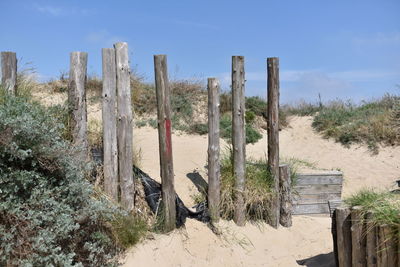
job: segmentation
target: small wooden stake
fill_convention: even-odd
[[[292,225],[292,213],[293,209],[292,207],[291,182],[290,171],[289,166],[285,164],[286,165],[280,165],[279,168],[279,174],[280,196],[280,218],[279,220],[281,225],[285,227],[291,227]]]
[[[69,123],[72,136],[73,145],[79,148],[78,156],[80,160],[85,160],[88,155],[87,126],[87,114],[86,91],[85,87],[87,71],[87,62],[88,54],[84,52],[72,52],[70,55],[70,68],[68,90],[69,115],[70,121]]]
[[[244,197],[245,185],[245,139],[246,141],[245,132],[245,123],[244,119],[245,111],[245,81],[244,60],[244,56],[233,56],[232,59],[232,134],[233,156],[233,162],[235,182],[235,202],[234,221],[238,226],[242,226],[245,224],[246,214],[246,210]]]
[[[12,52],[1,52],[1,68],[2,78],[1,83],[5,90],[11,94],[15,96],[17,84],[17,62],[16,53]]]
[[[172,153],[171,124],[170,87],[169,86],[167,68],[167,60],[166,55],[154,55],[155,78],[157,101],[158,126],[159,142],[160,164],[160,174],[162,182],[162,196],[164,211],[164,231],[168,232],[172,230],[176,227],[176,208],[174,184],[173,158]]]
[[[130,72],[128,50],[128,46],[126,42],[122,42],[114,44],[116,64],[117,90],[117,104],[118,120],[117,127],[118,155],[118,162],[119,176],[121,195],[121,203],[124,208],[131,212],[134,208],[134,194],[133,167],[133,123],[131,97],[130,82]]]
[[[268,166],[274,180],[274,187],[275,195],[272,201],[270,219],[270,225],[276,228],[279,226],[280,210],[279,185],[279,58],[267,58],[267,69],[268,77],[267,90],[268,102],[267,106],[268,110],[267,122],[268,128]]]
[[[208,81],[208,184],[209,182],[208,191],[208,204],[212,221],[213,222],[218,222],[220,215],[220,161],[219,157],[220,153],[220,144],[219,139],[220,135],[219,120],[220,122],[219,105],[219,94],[220,88],[218,79],[213,78],[209,78]]]
[[[351,221],[352,227],[351,225],[352,251],[352,267],[361,267],[366,266],[366,234],[364,221],[363,214],[360,207],[357,206],[352,208],[351,215]]]
[[[111,48],[103,48],[102,51],[103,86],[102,93],[102,106],[103,140],[103,153],[104,161],[103,165],[104,179],[104,190],[113,200],[118,201],[118,160],[117,137],[117,132],[116,128],[117,124],[116,115],[116,70],[115,49]]]
[[[339,265],[337,266],[344,267],[352,267],[352,252],[351,227],[351,218],[350,213],[351,215],[350,209],[345,207],[338,207],[336,210],[336,219],[337,233],[338,255],[338,259]]]

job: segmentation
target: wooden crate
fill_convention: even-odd
[[[331,212],[328,203],[330,201],[334,201],[336,202],[341,200],[342,187],[343,181],[343,176],[342,172],[336,171],[329,171],[324,173],[302,174],[298,174],[295,187],[294,186],[293,201],[293,214],[330,214]]]

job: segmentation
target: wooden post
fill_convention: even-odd
[[[78,147],[80,151],[78,156],[81,160],[85,160],[88,155],[87,126],[87,114],[86,91],[85,87],[87,75],[87,62],[88,54],[84,52],[72,52],[70,55],[70,68],[68,90],[68,97],[70,122],[69,122],[72,139],[74,146]]]
[[[102,48],[102,68],[103,72],[102,77],[103,82],[102,97],[102,112],[103,134],[103,153],[104,161],[103,165],[104,179],[104,190],[113,200],[118,201],[118,159],[117,138],[117,134],[116,106],[116,70],[115,49],[111,48]]]
[[[280,195],[280,216],[279,221],[282,226],[287,227],[291,227],[292,225],[292,213],[293,209],[292,207],[291,182],[290,171],[289,166],[285,164],[286,165],[280,165],[279,168],[279,185],[280,191],[279,189]]]
[[[352,248],[352,267],[361,267],[366,266],[366,235],[363,214],[361,210],[362,207],[357,206],[352,208],[351,215],[351,221],[352,227],[351,225]]]
[[[376,267],[377,265],[377,239],[376,241],[377,235],[377,228],[371,221],[374,215],[370,212],[369,211],[366,215],[366,232],[367,230],[366,237],[366,256],[367,266],[370,267]]]
[[[2,78],[1,83],[5,90],[10,93],[10,94],[15,95],[16,91],[17,81],[17,62],[16,53],[12,52],[1,52],[1,68]]]
[[[208,191],[208,205],[212,222],[218,222],[220,215],[220,161],[219,157],[220,153],[220,144],[219,140],[220,136],[220,129],[219,125],[220,121],[219,106],[219,94],[220,88],[219,81],[215,78],[208,78],[208,184],[209,182]]]
[[[338,254],[338,262],[339,262],[338,266],[343,267],[352,267],[352,252],[351,227],[351,219],[350,215],[351,213],[349,208],[343,207],[338,207],[336,210],[336,220],[337,232]]]
[[[234,220],[237,225],[242,226],[245,224],[246,210],[244,197],[245,185],[245,163],[246,159],[245,154],[245,123],[244,119],[245,115],[245,81],[244,58],[243,56],[233,56],[232,59],[232,134],[233,156],[233,163],[235,182],[235,203]]]
[[[338,253],[337,233],[336,215],[336,210],[335,208],[332,212],[331,217],[331,231],[333,242],[333,249],[335,264],[334,266],[339,266]]]
[[[130,81],[130,72],[128,50],[128,45],[124,42],[121,42],[114,44],[116,64],[117,90],[117,111],[118,115],[117,130],[118,152],[118,165],[121,196],[121,205],[129,211],[132,211],[134,207],[134,194],[133,167],[133,124],[131,98]]]
[[[273,189],[274,188],[275,195],[272,201],[271,209],[270,222],[271,226],[277,228],[279,224],[280,211],[279,186],[279,58],[267,58],[267,71],[268,75],[267,92],[268,99],[267,101],[268,115],[267,119],[268,145],[268,166],[274,181]]]
[[[388,225],[381,225],[379,226],[378,227],[378,239],[377,266],[380,267],[389,267],[396,266],[397,258],[396,248],[394,240],[394,236],[393,229]]]
[[[159,143],[160,163],[160,174],[162,182],[162,196],[164,211],[164,231],[170,231],[174,229],[176,225],[176,208],[174,184],[173,159],[172,154],[171,125],[170,87],[169,86],[167,68],[167,60],[166,55],[154,55],[155,78],[157,102],[158,126]]]

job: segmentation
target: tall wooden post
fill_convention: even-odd
[[[220,162],[219,158],[220,152],[220,141],[219,143],[220,131],[219,124],[220,120],[219,107],[220,106],[219,97],[220,86],[218,80],[214,78],[208,78],[208,185],[208,204],[211,218],[213,222],[218,222],[220,215]]]
[[[383,267],[399,266],[397,265],[396,265],[398,254],[396,251],[395,236],[394,232],[390,225],[385,224],[383,225],[379,225],[378,228],[378,240],[377,265],[378,267],[385,266]]]
[[[343,267],[352,267],[352,252],[351,227],[351,213],[349,208],[343,207],[338,207],[336,210],[336,225],[337,229],[336,234],[337,234],[338,254],[338,262],[339,262],[338,266]]]
[[[102,71],[103,69],[102,78],[103,83],[102,96],[102,112],[103,134],[103,153],[104,161],[103,165],[104,179],[104,190],[113,200],[118,201],[118,159],[117,138],[117,134],[116,106],[116,68],[115,49],[111,48],[102,48]]]
[[[279,181],[280,203],[280,216],[279,221],[282,226],[287,227],[291,227],[292,225],[292,212],[293,210],[292,205],[291,182],[290,171],[289,166],[285,164],[286,165],[280,165],[279,168]]]
[[[273,186],[275,194],[271,204],[270,225],[276,228],[279,226],[280,210],[279,185],[279,58],[268,58],[267,62],[268,84],[267,82],[268,110],[267,124],[268,126],[268,166],[275,183]]]
[[[10,94],[15,95],[16,91],[17,81],[17,62],[16,53],[12,52],[1,52],[1,68],[2,78],[1,83],[5,90],[10,93]]]
[[[70,68],[68,90],[68,97],[69,109],[70,123],[69,123],[74,146],[78,147],[80,151],[79,156],[80,160],[85,160],[88,154],[87,127],[87,114],[86,91],[85,87],[87,75],[87,62],[88,54],[84,52],[72,52],[70,55]]]
[[[370,267],[376,267],[377,265],[377,229],[378,227],[372,222],[371,222],[373,218],[373,214],[371,212],[367,212],[366,217],[366,232],[367,230],[366,237],[366,256],[367,266]]]
[[[121,203],[128,211],[132,211],[134,207],[134,196],[133,165],[133,124],[131,98],[130,81],[130,72],[128,50],[128,45],[124,42],[120,42],[115,44],[114,44],[116,64],[117,102],[117,108],[118,118],[117,127],[118,155],[118,165],[121,196]]]
[[[360,206],[356,206],[352,208],[351,215],[351,224],[352,222],[351,230],[352,248],[356,248],[352,250],[352,267],[361,267],[366,266],[366,234],[364,220],[362,211]]]
[[[235,203],[234,220],[237,225],[242,226],[245,224],[246,210],[244,197],[245,185],[245,139],[246,141],[245,132],[245,123],[244,119],[245,111],[245,81],[244,58],[243,56],[233,56],[232,59],[232,134],[233,156],[233,162],[235,182]]]
[[[166,55],[154,55],[155,78],[157,102],[158,126],[159,143],[160,163],[160,174],[162,182],[162,194],[164,217],[164,231],[170,231],[174,229],[176,225],[176,209],[174,183],[173,161],[172,152],[171,127],[171,117],[170,94],[167,69],[167,60]]]

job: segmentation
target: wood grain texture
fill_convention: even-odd
[[[280,165],[279,168],[279,174],[280,208],[280,216],[279,220],[280,224],[281,225],[285,227],[291,227],[292,225],[292,218],[293,208],[291,190],[291,183],[290,170],[288,165]]]
[[[392,228],[388,225],[382,225],[378,226],[378,236],[377,243],[378,247],[377,258],[377,266],[380,267],[389,267],[396,266],[397,262],[398,254],[396,251],[396,245],[393,237],[395,235]]]
[[[246,158],[245,153],[245,116],[245,81],[244,58],[243,56],[233,56],[232,59],[232,135],[233,157],[233,163],[235,182],[235,203],[234,220],[237,225],[242,226],[245,224],[245,219],[246,210],[244,197],[245,185],[245,162]]]
[[[87,64],[88,54],[84,52],[72,52],[70,55],[70,67],[68,89],[69,124],[73,145],[79,149],[77,156],[81,160],[86,160],[88,153],[87,128],[87,111],[86,88],[85,89],[87,74]]]
[[[366,232],[365,221],[363,217],[362,208],[357,206],[352,208],[351,213],[351,222],[352,226],[351,226],[352,252],[352,267],[361,267],[366,266]]]
[[[131,98],[130,77],[130,73],[128,49],[128,44],[124,42],[121,42],[114,44],[115,53],[117,85],[117,112],[118,116],[117,127],[118,157],[118,165],[121,199],[121,205],[130,212],[134,210],[134,196],[133,165],[133,120]]]
[[[116,70],[115,49],[111,48],[102,48],[102,80],[103,84],[102,91],[102,112],[103,134],[103,157],[104,189],[107,195],[111,197],[114,201],[118,201],[118,159],[117,136],[116,100]]]
[[[220,141],[219,142],[220,134],[220,129],[219,125],[220,121],[220,115],[219,108],[220,104],[219,99],[220,86],[218,80],[214,78],[209,78],[208,81],[208,185],[208,205],[212,222],[219,222],[220,212]]]
[[[377,265],[377,228],[371,221],[372,217],[373,219],[373,214],[369,211],[366,215],[366,227],[367,231],[366,238],[366,256],[367,266],[370,267],[376,267]]]
[[[276,194],[272,201],[270,219],[271,226],[277,228],[279,224],[280,200],[278,195],[279,193],[279,58],[267,58],[267,106],[267,129],[268,143],[267,147],[268,153],[268,166],[274,180],[273,188]]]
[[[325,175],[321,174],[315,175],[303,175],[299,174],[296,178],[296,185],[302,185],[321,184],[322,184],[342,185],[343,181],[343,176],[341,175]]]
[[[336,209],[336,225],[337,229],[336,229],[338,252],[338,267],[352,267],[352,250],[351,227],[351,212],[349,208],[345,207],[340,207]]]
[[[171,129],[171,116],[170,93],[170,89],[168,80],[167,63],[166,55],[154,55],[155,79],[157,103],[158,127],[159,144],[160,162],[160,174],[162,182],[162,198],[164,210],[164,232],[172,231],[176,225],[176,209],[174,183],[173,158],[172,152]]]
[[[2,76],[1,83],[5,90],[12,95],[16,95],[17,79],[17,62],[16,53],[14,52],[1,52],[1,72]]]

